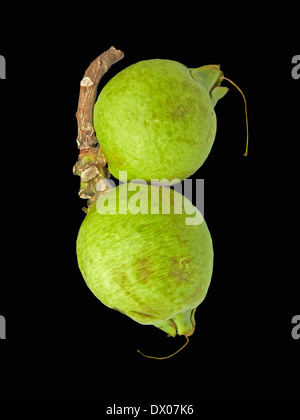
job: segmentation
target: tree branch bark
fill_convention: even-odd
[[[99,192],[97,189],[97,184],[100,179],[109,177],[108,169],[105,168],[106,162],[96,137],[96,135],[93,124],[93,110],[96,98],[98,85],[101,79],[111,66],[123,58],[124,56],[123,52],[112,47],[104,52],[93,61],[87,69],[80,83],[80,88],[78,106],[76,114],[77,123],[78,127],[77,144],[80,151],[78,160],[73,169],[74,174],[81,177],[79,196],[84,199],[88,199],[88,209],[93,205],[97,198],[104,193],[103,184]]]

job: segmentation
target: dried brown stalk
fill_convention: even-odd
[[[73,169],[73,173],[81,177],[79,196],[84,199],[88,199],[88,210],[94,202],[104,193],[106,189],[99,181],[110,176],[106,166],[106,162],[98,142],[96,136],[93,124],[93,110],[96,98],[98,85],[103,75],[107,72],[110,67],[124,57],[123,52],[112,47],[104,52],[93,61],[87,69],[80,83],[80,89],[77,113],[76,114],[78,129],[77,143],[80,151],[78,160]]]

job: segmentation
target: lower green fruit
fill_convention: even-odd
[[[130,183],[122,185],[111,190],[103,196],[91,207],[80,228],[77,240],[77,253],[79,268],[89,288],[102,303],[125,314],[140,324],[153,325],[173,336],[177,334],[188,336],[193,333],[195,326],[195,310],[205,297],[211,280],[213,265],[213,250],[211,237],[208,228],[199,211],[185,197],[169,188]]]

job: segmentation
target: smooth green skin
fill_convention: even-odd
[[[171,181],[175,179],[183,180],[196,172],[206,159],[211,149],[216,133],[216,115],[214,110],[215,102],[227,93],[227,88],[219,87],[222,74],[218,66],[213,65],[192,69],[172,60],[153,59],[138,62],[126,68],[110,80],[101,91],[94,108],[94,125],[97,137],[111,172],[113,176],[119,179],[119,171],[127,170],[127,180],[142,179],[148,181],[155,179]]]
[[[194,313],[196,308],[205,298],[211,279],[213,267],[213,250],[211,237],[205,221],[197,225],[187,225],[186,220],[193,211],[194,215],[200,213],[186,198],[170,189],[171,199],[171,211],[167,214],[162,214],[162,203],[165,199],[161,192],[168,189],[164,187],[140,185],[138,204],[142,206],[139,214],[131,214],[131,204],[136,201],[136,192],[127,191],[127,183],[115,188],[100,198],[96,204],[91,207],[80,228],[77,241],[77,254],[79,268],[89,288],[102,303],[125,314],[137,322],[143,324],[152,324],[173,336],[177,334],[189,336],[193,333],[195,325]],[[108,202],[108,214],[98,214],[100,210]],[[150,197],[155,193],[158,199],[151,208]],[[154,207],[159,214],[149,214]],[[182,208],[185,199],[186,213]],[[149,202],[142,205],[147,197]],[[116,210],[115,214],[110,214]]]

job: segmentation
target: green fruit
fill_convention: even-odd
[[[126,68],[110,80],[101,91],[94,108],[94,126],[98,139],[112,175],[119,179],[119,171],[127,171],[127,180],[142,179],[148,181],[155,179],[171,181],[175,179],[183,180],[196,172],[208,156],[214,141],[216,133],[216,115],[214,109],[216,102],[225,95],[228,89],[220,86],[223,75],[218,65],[210,65],[192,69],[172,60],[153,59],[138,62]]]
[[[163,187],[129,183],[122,185],[111,190],[103,196],[91,207],[80,228],[77,240],[77,253],[79,268],[89,288],[104,305],[121,312],[141,324],[156,326],[172,336],[177,334],[188,336],[193,333],[195,326],[194,316],[196,308],[205,298],[211,280],[213,265],[213,250],[211,237],[207,226],[200,213],[192,203],[174,190]]]

